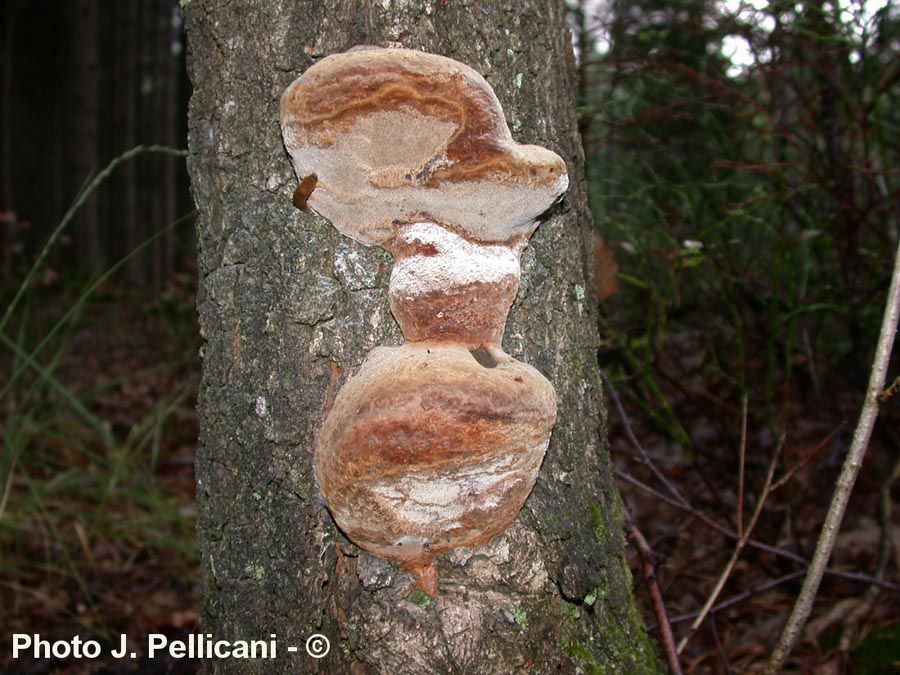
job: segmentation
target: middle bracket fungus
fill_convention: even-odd
[[[564,160],[548,149],[513,142],[495,93],[477,71],[448,58],[405,49],[362,48],[327,57],[310,68],[285,91],[281,104],[282,133],[299,179],[315,175],[314,189],[302,201],[330,220],[340,232],[364,244],[378,244],[396,258],[389,286],[390,305],[407,341],[400,347],[376,347],[338,394],[315,444],[315,475],[325,501],[338,526],[360,547],[420,574],[420,585],[433,594],[437,591],[433,557],[453,548],[484,545],[511,524],[534,486],[556,416],[555,391],[537,370],[506,355],[501,344],[508,313],[519,287],[521,254],[541,215],[565,192],[568,182]]]

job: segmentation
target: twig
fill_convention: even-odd
[[[642,572],[648,588],[660,632],[660,636],[670,669],[674,675],[682,675],[682,671],[675,645],[674,638],[655,570],[654,555],[648,543],[641,532],[633,522],[629,521],[627,525],[628,534],[635,544],[642,560]]]
[[[711,632],[721,660],[726,672],[730,675],[733,673],[731,666],[723,645],[719,636],[716,624],[715,617],[711,615],[709,624]]]
[[[810,461],[846,426],[846,422],[841,422],[841,424],[836,428],[820,443],[811,450],[795,465],[791,468],[777,481],[772,486],[771,490],[774,492],[792,479],[794,475]]]
[[[884,391],[880,393],[878,399],[880,403],[884,403],[891,399],[900,389],[900,375],[894,379],[891,385],[884,389]]]
[[[605,387],[614,403],[629,440],[640,455],[641,461],[667,489],[671,496],[666,496],[620,469],[615,470],[616,476],[636,486],[659,499],[696,517],[713,529],[733,540],[739,540],[741,535],[720,524],[696,509],[681,493],[675,485],[660,471],[636,436],[615,387],[603,371],[601,371]],[[825,573],[850,580],[879,586],[900,593],[900,586],[865,574],[828,569]],[[806,568],[809,564],[808,560],[799,554],[751,539],[746,543],[751,547],[793,560]],[[779,487],[809,461],[845,426],[844,421],[835,429],[795,467],[774,484]]]
[[[729,608],[739,604],[751,598],[804,575],[806,570],[800,570],[769,581],[754,588],[741,593],[712,607],[709,614],[715,614]],[[681,623],[695,618],[700,611],[669,618],[671,624]]]
[[[729,539],[735,540],[739,538],[737,533],[718,523],[702,512],[695,509],[691,504],[679,501],[663,494],[623,471],[616,468],[615,475],[625,481],[652,495],[670,505],[692,515],[705,524]],[[824,573],[852,581],[878,586],[896,593],[900,593],[900,585],[862,573],[852,572],[830,569],[826,569]],[[749,539],[747,546],[795,561],[805,568],[809,566],[809,561],[802,556],[789,550],[764,543],[753,539]]]
[[[900,312],[900,244],[898,244],[881,330],[876,349],[865,399],[850,449],[839,475],[830,506],[806,577],[793,609],[766,667],[763,675],[772,675],[780,670],[792,649],[811,611],[818,588],[828,563],[852,489],[862,464],[879,408],[879,397],[883,391]]]
[[[745,394],[742,399],[742,421],[739,460],[738,497],[737,508],[737,530],[739,537],[743,537],[744,532],[743,527],[743,518],[745,475],[746,452],[748,419],[748,396]]]
[[[642,462],[667,489],[674,498],[687,505],[687,502],[678,490],[658,468],[652,460],[646,450],[635,435],[616,389],[604,371],[600,370],[603,379],[605,388],[613,401],[625,429],[626,434],[629,440],[641,456]]]
[[[733,550],[732,555],[699,614],[691,626],[689,631],[682,639],[678,645],[678,653],[680,654],[686,645],[706,618],[722,590],[748,541],[753,530],[761,514],[767,498],[771,493],[772,481],[784,441],[783,435],[770,462],[765,481],[756,506],[746,529],[739,539]]]

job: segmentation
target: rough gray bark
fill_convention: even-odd
[[[621,530],[622,520],[606,447],[589,251],[590,226],[574,107],[574,64],[562,0],[521,0],[515,3],[426,1],[322,2],[194,0],[185,4],[194,95],[190,112],[190,174],[200,215],[200,318],[206,342],[200,404],[202,431],[197,471],[204,578],[204,630],[224,640],[278,637],[278,661],[223,660],[210,667],[213,672],[428,673],[595,672],[647,674],[660,670],[634,607]],[[287,85],[320,57],[360,44],[417,48],[458,59],[480,71],[497,91],[516,141],[548,146],[567,160],[573,187],[538,230],[523,258],[523,282],[506,331],[505,350],[546,374],[559,394],[559,419],[535,490],[512,528],[483,549],[458,551],[439,560],[441,591],[434,601],[413,590],[413,578],[352,545],[336,529],[317,494],[310,468],[314,438],[324,419],[327,401],[376,344],[399,344],[401,335],[388,310],[386,292],[391,256],[345,238],[312,212],[300,213],[290,205],[296,181],[282,143],[278,120],[279,97]],[[333,642],[329,656],[317,662],[302,653],[305,638],[321,632]],[[288,644],[301,647],[297,655],[284,652]]]

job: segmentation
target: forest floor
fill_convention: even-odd
[[[188,659],[141,658],[116,660],[108,657],[110,648],[119,648],[122,634],[129,636],[129,651],[152,632],[178,640],[197,630],[199,595],[199,560],[195,532],[196,512],[193,467],[198,431],[195,407],[200,374],[192,282],[186,278],[153,298],[102,288],[82,310],[76,326],[60,332],[40,355],[47,376],[23,375],[4,399],[4,495],[0,509],[0,623],[6,646],[0,654],[0,671],[12,674],[182,674],[198,672],[199,662]],[[46,641],[96,640],[103,646],[100,659],[64,657],[61,644],[55,657],[35,659],[29,648],[16,660],[12,659],[11,634],[38,635]],[[42,336],[76,301],[63,291],[32,302],[28,325],[20,333]],[[0,363],[5,381],[17,362],[4,358]]]
[[[45,640],[95,639],[104,645],[103,655],[126,634],[132,640],[157,632],[176,640],[198,630],[199,565],[196,547],[193,463],[198,428],[195,410],[199,363],[191,281],[185,278],[153,301],[107,289],[88,303],[76,327],[65,332],[42,355],[46,376],[22,376],[4,399],[4,489],[0,507],[0,617],[1,634],[38,634]],[[768,496],[752,538],[771,547],[767,551],[750,545],[742,551],[712,613],[686,647],[681,657],[685,673],[748,673],[764,663],[798,591],[803,567],[780,552],[785,549],[809,559],[858,410],[858,396],[837,402],[838,415],[822,420],[815,402],[794,407],[790,432],[782,441],[754,428],[745,432],[745,507],[738,515],[741,428],[727,428],[710,416],[708,381],[668,392],[699,450],[694,458],[652,426],[619,390],[610,390],[610,439],[623,497],[632,522],[647,538],[676,641],[682,638],[731,557],[736,537],[721,534],[749,526],[771,454],[782,445],[778,476],[814,449],[820,450],[788,483]],[[898,495],[887,482],[896,458],[897,439],[889,428],[876,433],[831,562],[834,570],[864,573],[895,585],[893,590],[843,576],[826,576],[809,627],[789,663],[789,673],[886,673],[900,643],[899,538],[898,514],[883,511]],[[188,659],[12,659],[11,649],[3,649],[0,670],[13,674],[195,673],[199,664]],[[61,315],[71,298],[49,296],[34,304],[30,331],[38,335]],[[654,639],[659,637],[637,549],[628,546],[637,597]],[[0,360],[4,380],[18,363]]]
[[[784,434],[777,438],[769,428],[752,429],[752,418],[738,401],[724,401],[714,380],[686,377],[680,372],[659,378],[665,396],[690,436],[694,458],[656,427],[632,400],[608,381],[609,435],[619,488],[632,522],[646,539],[676,644],[692,632],[692,624],[725,571],[738,544],[738,530],[751,533],[709,614],[680,653],[684,673],[753,673],[765,665],[800,590],[805,567],[796,557],[810,560],[862,405],[864,388],[836,390],[824,400],[788,394],[782,406]],[[896,429],[896,406],[885,406],[854,490],[809,622],[783,672],[826,675],[900,673],[900,515],[896,506],[900,492],[900,444]],[[629,562],[634,574],[636,593],[651,634],[659,640],[658,613],[649,596],[642,556],[630,541]],[[689,362],[699,347],[686,340],[667,354],[668,364]],[[770,467],[774,469],[772,488],[766,491],[757,521],[754,517]]]

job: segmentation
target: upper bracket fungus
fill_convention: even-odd
[[[501,344],[508,313],[519,287],[521,254],[541,215],[567,190],[566,163],[551,150],[513,142],[496,94],[476,71],[452,59],[411,50],[366,48],[333,55],[319,61],[288,87],[280,101],[283,137],[301,184],[293,198],[299,208],[311,207],[331,221],[340,232],[364,244],[384,247],[396,258],[389,286],[390,305],[407,341],[401,347],[376,347],[338,394],[316,442],[315,475],[327,505],[339,527],[360,547],[419,573],[419,585],[433,594],[438,590],[433,558],[454,547],[483,545],[505,529],[516,516],[534,485],[556,416],[555,391],[537,370],[506,355]]]

